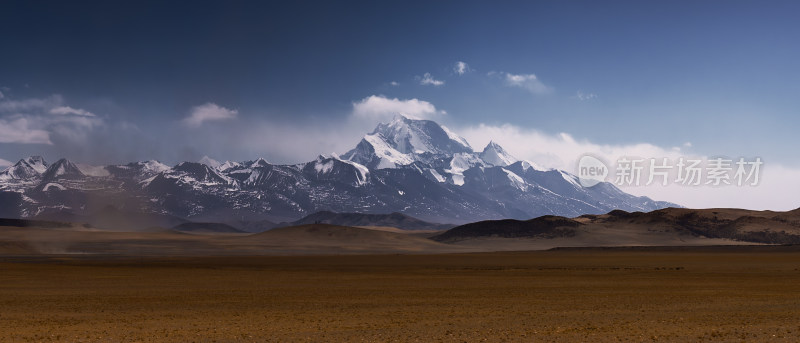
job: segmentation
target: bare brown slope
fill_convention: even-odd
[[[497,241],[509,238],[535,240],[539,242],[546,242],[545,246],[598,246],[621,245],[680,245],[753,243],[764,244],[800,244],[800,211],[796,210],[787,212],[755,211],[736,209],[691,209],[669,208],[646,213],[615,210],[603,215],[586,215],[572,219],[561,217],[547,216],[525,221],[507,220],[479,222],[459,226],[433,238],[434,240],[453,243],[480,240],[484,241],[491,240]],[[467,245],[478,244],[474,242]]]
[[[455,226],[450,224],[443,224],[427,222],[408,215],[396,212],[385,214],[347,213],[339,213],[328,211],[321,211],[309,215],[303,218],[283,226],[295,226],[313,224],[326,224],[355,227],[366,226],[395,227],[395,228],[412,231],[421,230],[444,230],[449,229]]]
[[[703,209],[699,210],[670,208],[646,213],[629,213],[622,211],[613,211],[603,217],[599,217],[594,222],[603,223],[608,223],[616,225],[633,224],[666,227],[690,233],[694,235],[712,238],[724,238],[738,241],[769,244],[800,244],[800,218],[797,211],[782,212],[768,211],[757,211],[738,209]]]

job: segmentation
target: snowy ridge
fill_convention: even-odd
[[[542,167],[541,167],[533,162],[532,162],[528,160],[522,160],[521,163],[522,169],[528,171],[526,170],[531,169],[537,171],[545,171],[550,170]]]
[[[204,156],[197,162],[203,164],[213,168],[217,168],[220,167],[221,163],[216,160],[213,159],[208,156]]]
[[[150,161],[138,162],[144,172],[149,173],[158,173],[170,170],[170,167],[158,161],[154,160],[148,160]]]
[[[508,170],[502,167],[502,171],[505,172],[512,185],[517,188],[523,191],[527,190],[528,184],[519,176],[511,171]]]
[[[231,169],[236,168],[241,166],[241,163],[229,161],[227,161],[218,166],[218,169],[222,171],[226,171]]]
[[[371,145],[375,155],[379,160],[376,169],[395,168],[399,166],[407,165],[413,163],[415,160],[412,154],[403,153],[392,147],[378,134],[365,135],[364,140]]]
[[[268,166],[271,164],[263,158],[259,158],[256,160],[244,163],[242,164],[246,164],[249,168],[264,167]]]
[[[468,142],[462,137],[456,134],[450,130],[446,127],[442,125],[441,128],[447,135],[450,139],[459,143],[465,147],[470,149],[471,151],[472,149]]]

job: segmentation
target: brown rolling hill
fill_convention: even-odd
[[[509,220],[484,221],[460,226],[431,238],[437,241],[460,245],[476,246],[481,245],[487,247],[515,240],[514,245],[519,246],[521,241],[532,241],[531,246],[545,247],[566,246],[704,245],[727,244],[800,244],[800,210],[784,212],[731,209],[700,209],[668,208],[645,213],[615,210],[603,215],[586,215],[575,218],[545,216],[525,221]]]
[[[351,253],[355,252],[372,253],[403,252],[407,253],[462,252],[473,250],[434,241],[420,236],[403,233],[363,228],[325,224],[311,224],[279,228],[261,233],[239,238],[240,241],[264,246],[268,248],[290,252],[315,252],[338,253]]]
[[[449,224],[443,224],[427,222],[401,213],[375,214],[353,213],[340,213],[328,211],[320,211],[312,214],[293,222],[280,224],[280,226],[295,226],[313,224],[328,224],[344,226],[361,227],[391,227],[404,230],[415,231],[427,231],[446,230],[456,226]]]
[[[486,251],[480,248],[455,246],[434,241],[418,235],[363,228],[316,224],[281,228],[257,234],[243,234],[239,232],[221,232],[217,229],[205,232],[200,228],[191,232],[181,232],[173,230],[130,232],[108,231],[75,224],[54,225],[45,227],[29,226],[40,222],[12,222],[5,224],[21,224],[13,226],[0,226],[0,255],[113,255],[136,256],[212,256],[235,255],[291,255],[346,254],[392,254],[441,253]]]
[[[238,229],[230,225],[222,223],[212,223],[192,222],[188,222],[175,226],[171,229],[179,232],[194,233],[217,234],[233,233],[246,234],[247,232]]]

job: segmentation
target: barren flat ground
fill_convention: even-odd
[[[795,342],[800,336],[800,248],[779,246],[737,247],[566,249],[552,251],[422,255],[275,256],[191,257],[40,256],[0,257],[0,342],[122,342],[411,341],[427,342],[522,341],[656,341]]]

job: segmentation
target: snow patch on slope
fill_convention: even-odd
[[[453,174],[463,174],[464,171],[475,166],[483,166],[483,161],[472,153],[457,153],[459,154],[454,154],[450,162],[450,168],[445,170],[445,172]]]
[[[334,160],[329,160],[323,164],[320,160],[316,161],[314,167],[315,169],[318,174],[326,174],[330,172],[333,168],[334,164]]]
[[[54,189],[63,191],[64,190],[67,188],[62,185],[57,183],[47,183],[42,189],[45,191],[49,191]]]
[[[31,156],[26,159],[25,160],[31,168],[37,172],[37,173],[41,174],[45,172],[48,166],[47,162],[40,156]]]
[[[347,164],[351,165],[356,168],[356,169],[358,173],[357,179],[358,177],[358,183],[359,185],[363,185],[367,183],[367,177],[369,173],[369,169],[366,167],[358,163],[347,160],[343,160],[336,157],[337,160]]]
[[[578,188],[582,188],[577,179],[577,177],[566,172],[559,170],[560,175],[567,181],[573,185]]]
[[[527,184],[521,177],[514,173],[504,168],[502,168],[502,169],[506,174],[508,178],[515,187],[523,191],[527,190]]]
[[[446,181],[446,179],[439,173],[434,169],[428,169],[428,170],[433,177],[439,182],[442,183]]]

